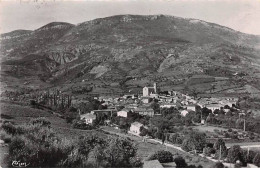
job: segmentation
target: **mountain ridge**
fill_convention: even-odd
[[[149,15],[145,16],[135,15],[119,15],[91,20],[74,25],[68,23],[58,22],[50,23],[30,33],[30,35],[20,38],[9,39],[1,42],[3,49],[1,53],[5,60],[22,60],[31,54],[47,57],[51,61],[45,61],[47,67],[49,62],[55,64],[55,68],[48,70],[50,77],[44,81],[51,84],[60,85],[66,84],[70,82],[78,84],[84,80],[104,80],[106,84],[119,83],[123,89],[131,85],[140,86],[148,82],[164,80],[166,85],[170,85],[180,78],[187,78],[195,74],[209,74],[217,76],[223,76],[231,78],[234,73],[239,72],[243,72],[248,75],[260,71],[257,67],[260,63],[259,50],[258,48],[260,41],[259,37],[242,33],[226,27],[196,19],[187,19],[179,17],[160,15]],[[126,77],[140,78],[144,81],[125,80]]]

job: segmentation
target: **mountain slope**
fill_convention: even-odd
[[[46,57],[49,59],[45,67],[50,66],[55,66],[50,70],[48,69],[40,71],[49,73],[49,79],[43,81],[56,85],[62,85],[69,82],[77,84],[93,80],[99,80],[108,85],[115,83],[119,83],[121,89],[128,89],[132,86],[142,86],[150,82],[155,81],[159,82],[163,85],[168,86],[176,84],[176,80],[186,79],[195,74],[203,74],[233,79],[233,74],[238,72],[255,77],[259,73],[260,59],[259,51],[260,37],[246,34],[216,24],[194,19],[186,19],[177,17],[160,15],[147,16],[129,15],[119,15],[110,17],[97,19],[79,24],[75,26],[67,23],[51,23],[44,26],[21,37],[2,40],[1,44],[3,45],[2,55],[7,59],[23,59],[30,54],[38,55],[39,58]],[[258,84],[257,79],[252,84]]]

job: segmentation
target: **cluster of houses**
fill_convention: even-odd
[[[95,110],[90,113],[80,115],[80,118],[84,120],[88,124],[92,124],[95,119],[96,119],[96,115],[100,112],[105,112],[110,113],[111,117],[113,113],[118,116],[127,118],[131,112],[137,113],[137,114],[145,116],[153,117],[156,115],[160,115],[160,113],[156,113],[151,106],[152,101],[156,100],[160,107],[161,108],[169,108],[173,107],[177,108],[180,112],[180,114],[184,117],[191,111],[195,111],[198,104],[201,108],[206,107],[212,110],[212,112],[217,109],[220,109],[226,105],[231,106],[237,102],[238,98],[200,98],[200,99],[175,91],[169,91],[166,93],[158,93],[156,82],[152,87],[143,87],[143,94],[139,96],[137,95],[125,95],[121,97],[114,97],[116,98],[108,97],[100,97],[95,99],[105,102],[101,105],[106,105],[108,109],[102,110]],[[130,132],[134,134],[139,134],[140,129],[143,125],[140,123],[133,122],[130,128]],[[109,116],[106,121],[109,122]],[[205,121],[203,119],[202,123],[203,125]],[[121,109],[117,108],[121,105]]]

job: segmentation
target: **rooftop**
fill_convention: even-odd
[[[96,115],[90,114],[92,113],[86,113],[88,114],[84,114],[80,115],[80,118],[82,119],[86,118],[84,119],[96,119]]]
[[[138,127],[142,127],[144,125],[138,122],[134,122],[130,125],[133,126],[131,125]]]

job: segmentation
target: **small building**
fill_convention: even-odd
[[[126,117],[128,117],[128,115],[130,111],[129,109],[122,109],[122,110],[117,112],[117,116]]]
[[[186,110],[182,110],[181,113],[181,114],[184,118],[189,112]]]
[[[141,126],[142,128],[144,125],[138,122],[133,122],[130,127],[129,133],[131,133],[135,135],[139,135],[140,133]]]
[[[96,119],[96,115],[89,113],[85,114],[80,115],[80,119],[83,120],[85,120],[85,123],[88,124],[93,124],[93,123]]]

